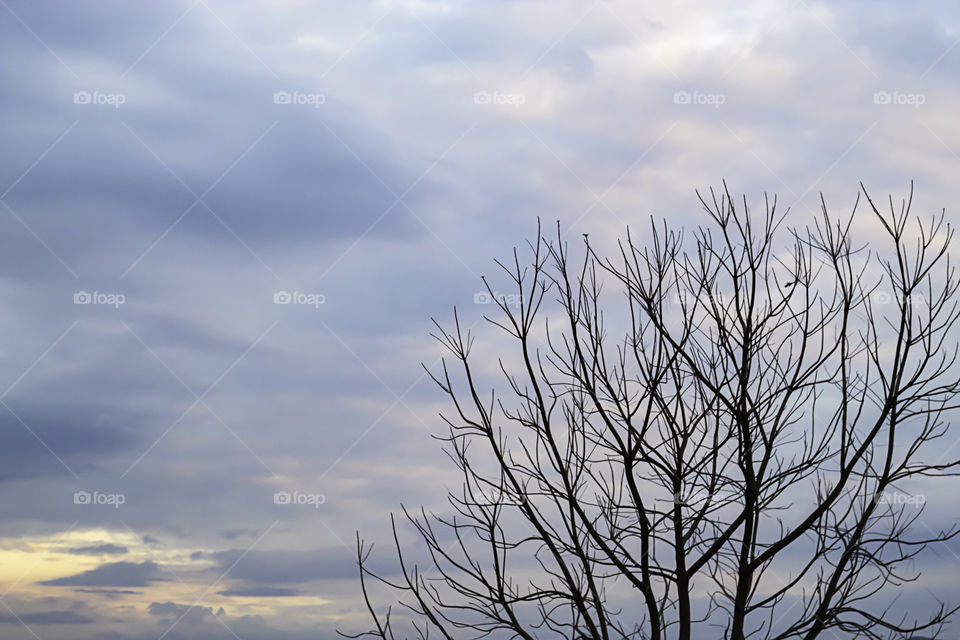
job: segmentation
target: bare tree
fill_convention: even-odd
[[[699,196],[707,217],[688,242],[682,231],[653,222],[642,247],[628,230],[613,257],[602,257],[586,238],[576,259],[560,233],[530,243],[531,260],[501,264],[517,293],[509,300],[487,285],[497,315],[486,318],[509,338],[498,359],[472,357],[474,339],[455,313],[453,327],[435,334],[453,356],[433,378],[451,402],[445,449],[464,479],[443,514],[403,510],[419,547],[409,548],[392,522],[399,567],[394,575],[371,571],[370,547],[357,537],[361,582],[373,628],[353,637],[398,638],[726,638],[813,639],[830,630],[833,636],[874,638],[935,635],[954,610],[939,602],[929,618],[887,611],[898,586],[918,579],[909,562],[927,545],[954,537],[956,529],[931,529],[920,519],[924,507],[906,491],[925,477],[957,475],[945,433],[960,390],[955,329],[958,280],[948,255],[954,233],[941,214],[927,221],[910,216],[911,199],[879,208],[864,191],[850,216],[832,217],[825,206],[804,228],[789,228],[774,199],[765,199],[763,216],[755,214],[724,190]],[[374,583],[385,586],[400,608],[379,608],[369,590]],[[485,386],[494,364],[502,378],[500,393]],[[876,242],[859,245],[852,235],[864,226]]]

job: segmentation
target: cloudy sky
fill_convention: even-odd
[[[765,1],[659,2],[628,0],[333,1],[319,0],[141,2],[0,0],[0,330],[0,638],[21,639],[333,638],[334,629],[363,629],[353,562],[354,531],[384,543],[388,513],[403,503],[437,505],[454,476],[431,432],[439,433],[442,399],[419,365],[434,364],[441,351],[429,337],[430,317],[448,318],[455,304],[470,324],[485,310],[473,300],[493,262],[536,232],[537,217],[605,242],[654,214],[680,226],[701,220],[694,191],[726,182],[753,200],[776,192],[800,225],[824,199],[837,211],[849,211],[861,180],[879,197],[904,195],[915,179],[917,212],[954,211],[960,149],[960,15],[953,3]],[[917,603],[959,596],[957,547],[934,549]],[[277,491],[296,495],[300,504],[275,504]]]

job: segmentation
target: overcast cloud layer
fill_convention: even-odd
[[[694,190],[726,183],[756,201],[776,192],[798,225],[818,209],[820,193],[837,212],[851,208],[861,179],[874,194],[903,196],[915,179],[917,212],[953,215],[960,158],[960,15],[953,2],[787,2],[485,1],[57,2],[0,0],[0,296],[0,509],[0,638],[103,639],[333,638],[335,628],[364,629],[352,556],[355,529],[384,544],[388,513],[403,503],[438,505],[455,478],[434,439],[442,399],[421,370],[441,354],[429,335],[431,316],[447,319],[454,304],[471,324],[486,310],[473,299],[494,262],[536,232],[537,217],[609,246],[628,224],[641,229],[652,214],[680,227],[700,221]],[[902,595],[915,607],[959,597],[957,547],[942,545],[924,557],[925,581]],[[942,500],[930,525],[956,518],[957,501]],[[286,492],[304,504],[276,504],[275,493]]]

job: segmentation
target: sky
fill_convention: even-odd
[[[355,531],[386,547],[389,514],[404,505],[439,505],[457,477],[432,435],[442,433],[443,398],[420,366],[435,367],[442,350],[430,337],[431,317],[448,320],[455,305],[469,325],[484,315],[481,276],[497,276],[494,261],[536,234],[538,218],[574,237],[586,232],[602,248],[654,216],[680,228],[704,221],[694,192],[726,183],[755,202],[775,192],[796,225],[812,219],[822,196],[832,211],[849,212],[862,182],[881,199],[905,196],[913,179],[917,213],[955,212],[956,177],[960,164],[960,14],[953,3],[767,1],[655,2],[630,0],[476,1],[46,1],[0,0],[0,336],[0,637],[13,639],[321,639],[365,628],[354,559]],[[903,596],[921,608],[936,596],[960,601],[958,546],[941,545],[924,558],[925,580]],[[930,523],[954,519],[959,505],[946,499],[934,507]]]

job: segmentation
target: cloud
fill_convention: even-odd
[[[355,580],[357,576],[356,560],[342,547],[331,548],[309,551],[281,550],[252,550],[232,549],[210,553],[206,556],[215,562],[214,567],[207,572],[212,576],[224,576],[225,581],[234,585],[220,591],[220,595],[247,598],[265,597],[272,598],[282,598],[326,591],[321,585],[337,580]],[[383,576],[394,576],[396,569],[381,556],[373,559],[370,566]]]
[[[18,614],[0,615],[0,624],[54,625],[72,625],[77,624],[84,625],[93,623],[94,619],[88,616],[79,614],[73,611],[41,611],[43,612],[22,613]]]
[[[258,534],[255,530],[249,529],[233,529],[221,533],[222,537],[228,540],[233,540],[241,537],[245,537],[255,539]]]
[[[50,586],[117,587],[147,587],[152,583],[158,581],[159,565],[151,560],[139,563],[129,562],[117,562],[105,564],[98,567],[75,575],[39,582],[38,584]]]
[[[78,555],[120,555],[127,554],[129,550],[127,546],[110,543],[105,543],[96,545],[72,548],[67,550],[68,553]]]
[[[140,439],[139,435],[130,429],[130,416],[121,411],[86,401],[77,402],[49,401],[42,403],[13,399],[6,400],[9,406],[0,413],[0,429],[5,435],[6,445],[0,453],[0,482],[45,476],[69,476],[72,470],[78,473],[94,469],[103,459],[135,448]],[[51,455],[50,450],[55,451],[61,460]]]
[[[212,607],[202,607],[194,605],[187,605],[181,604],[169,602],[153,602],[149,604],[148,611],[150,615],[161,618],[172,618],[176,620],[178,625],[183,624],[187,626],[192,626],[200,624],[207,618],[214,615],[220,616],[224,615],[224,611],[221,607],[215,615]]]
[[[105,597],[109,599],[117,599],[129,595],[138,595],[144,592],[127,589],[106,589],[84,588],[78,588],[73,590],[77,593],[84,593],[93,594]]]
[[[217,593],[224,596],[245,597],[289,597],[299,595],[298,591],[291,589],[282,587],[260,586],[240,588],[222,590]]]
[[[216,564],[216,571],[222,572],[229,570],[228,578],[262,584],[297,584],[324,579],[334,579],[355,578],[357,574],[355,559],[344,548],[331,548],[317,551],[303,551],[281,550],[273,551],[259,550],[247,551],[240,549],[225,550],[209,554]]]

